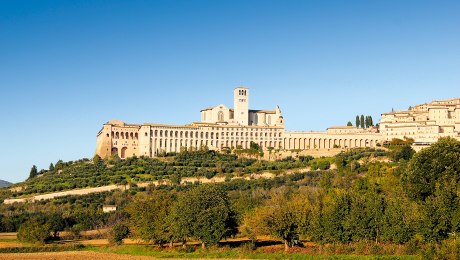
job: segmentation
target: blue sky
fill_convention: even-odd
[[[255,109],[272,109],[278,104],[283,112],[288,130],[323,130],[329,126],[345,124],[357,114],[370,114],[377,121],[381,113],[436,99],[460,97],[460,1],[389,0],[385,1],[269,1],[265,0],[223,1],[54,1],[38,0],[34,1],[0,0],[0,143],[0,179],[16,182],[26,179],[33,163],[41,169],[60,159],[67,161],[94,156],[96,135],[104,123],[112,119],[119,119],[129,123],[145,122],[182,124],[199,121],[199,109],[223,103],[232,107],[232,89],[243,84],[251,89],[250,108]]]

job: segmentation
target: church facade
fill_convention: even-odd
[[[222,104],[201,110],[201,121],[185,125],[145,124],[127,124],[118,120],[113,120],[104,124],[97,136],[96,153],[104,159],[116,153],[121,159],[133,156],[142,156],[155,157],[162,153],[179,152],[184,149],[196,149],[205,146],[213,150],[232,149],[238,147],[246,149],[250,147],[251,142],[257,143],[262,149],[291,150],[314,150],[338,148],[376,147],[393,138],[401,138],[401,134],[407,137],[417,136],[416,141],[421,135],[406,129],[422,128],[419,124],[420,119],[415,112],[425,108],[416,107],[409,115],[413,119],[400,120],[401,116],[397,114],[382,114],[382,122],[379,128],[361,129],[349,126],[331,127],[325,131],[313,132],[295,132],[285,131],[284,120],[280,107],[276,106],[274,110],[249,110],[249,104],[250,90],[245,87],[234,88],[233,109]],[[450,105],[447,114],[427,110],[429,115],[425,118],[429,127],[422,131],[433,131],[433,138],[421,140],[431,142],[442,136],[459,136],[460,102],[456,101]],[[453,127],[440,126],[436,135],[433,126],[437,124],[452,123]],[[403,130],[397,136],[388,133],[397,133],[390,129],[397,126]],[[434,116],[439,117],[439,121],[433,120]]]

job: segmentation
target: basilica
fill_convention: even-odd
[[[284,127],[284,118],[278,105],[272,110],[255,110],[249,109],[250,91],[247,87],[236,87],[233,93],[233,101],[234,107],[230,108],[222,104],[200,110],[202,121],[184,125],[147,124],[128,124],[118,120],[112,120],[104,124],[97,136],[96,153],[104,159],[116,153],[121,159],[133,156],[142,156],[155,157],[162,153],[179,152],[185,149],[190,150],[206,146],[213,150],[232,149],[238,147],[245,149],[250,147],[251,142],[258,144],[263,150],[272,149],[283,151],[307,151],[380,146],[391,139],[409,137],[414,139],[416,143],[429,145],[440,137],[449,136],[460,139],[460,99],[437,101],[416,106],[406,111],[383,113],[379,127],[364,129],[348,126],[331,127],[324,131],[286,131]]]

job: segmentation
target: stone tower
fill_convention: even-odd
[[[248,106],[249,108],[249,89],[245,87],[238,87],[234,89],[234,121],[239,124],[242,125],[246,126],[248,125],[249,115]]]

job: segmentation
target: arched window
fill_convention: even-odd
[[[223,122],[224,120],[224,113],[221,111],[219,111],[218,114],[218,120],[219,122]]]

